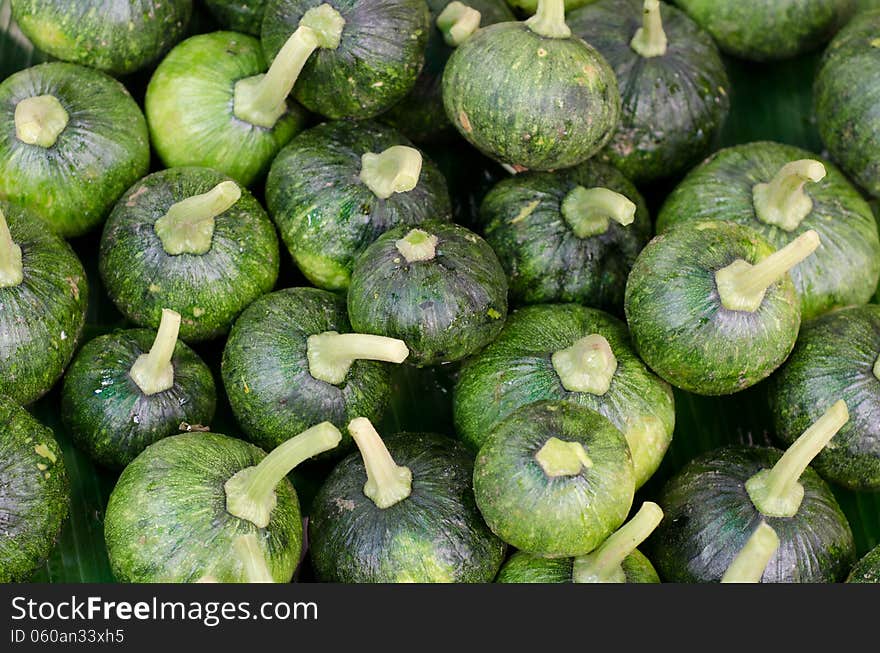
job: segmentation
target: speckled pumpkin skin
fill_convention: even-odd
[[[538,557],[518,550],[505,562],[495,580],[496,583],[515,583],[519,584],[536,583],[545,583],[560,584],[573,582],[573,558],[558,558],[554,559]],[[620,563],[627,583],[661,583],[657,573],[650,561],[640,551],[636,550]]]
[[[870,551],[854,566],[846,580],[847,583],[880,583],[880,544]]]
[[[218,22],[228,29],[253,35],[259,37],[265,10],[266,0],[205,0],[205,5]]]

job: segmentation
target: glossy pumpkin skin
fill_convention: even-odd
[[[870,551],[860,560],[856,564],[852,569],[846,581],[848,583],[880,583],[880,544]]]
[[[496,583],[509,583],[524,584],[528,583],[561,584],[574,582],[572,574],[574,558],[545,558],[517,551],[505,562],[495,580]],[[636,550],[625,558],[621,565],[627,583],[660,583],[657,573],[650,561],[640,551]]]
[[[266,0],[204,0],[209,11],[222,26],[227,29],[256,36],[260,35],[263,17],[265,10]]]
[[[555,39],[540,36],[521,22],[506,22],[483,28],[455,50],[448,62],[443,76],[443,100],[447,116],[463,137],[488,156],[518,169],[550,170],[571,167],[591,157],[607,143],[616,129],[620,112],[620,93],[614,72],[598,52],[579,38]]]
[[[354,362],[344,382],[337,386],[315,378],[310,374],[307,353],[308,337],[328,331],[351,332],[344,298],[329,292],[312,288],[290,288],[272,293],[257,300],[238,318],[231,332],[223,353],[222,372],[225,389],[237,421],[251,440],[265,449],[273,449],[288,439],[323,421],[331,421],[343,433],[343,442],[330,455],[344,453],[353,444],[346,425],[355,417],[365,417],[374,422],[380,421],[391,395],[390,371],[388,365],[379,362],[359,360]]]
[[[282,147],[306,125],[306,112],[292,100],[287,101],[287,111],[271,129],[257,126],[237,118],[233,110],[235,83],[241,79],[265,73],[268,67],[258,39],[241,33],[222,31],[190,37],[178,45],[165,57],[152,76],[146,91],[145,109],[153,145],[166,167],[191,166],[209,167],[223,172],[247,187],[260,179]]]
[[[432,221],[423,223],[419,228],[438,238],[435,258],[425,261],[407,262],[394,244],[409,233],[411,227],[399,226],[380,236],[354,263],[348,295],[348,312],[355,332],[374,334],[403,339],[411,350],[407,363],[424,366],[461,360],[474,353],[496,338],[507,316],[507,283],[503,269],[490,246],[479,236],[455,224]]]
[[[634,51],[630,43],[643,21],[644,0],[601,0],[568,15],[567,21],[572,31],[598,50],[615,71],[622,98],[620,122],[615,135],[599,156],[611,163],[638,185],[680,175],[708,154],[729,112],[728,91],[730,84],[719,52],[712,38],[684,13],[667,4],[661,4],[662,25],[669,41],[665,55],[647,58]]]
[[[812,228],[820,235],[821,245],[815,253],[796,266],[790,273],[801,299],[803,319],[809,319],[837,307],[868,303],[880,278],[880,241],[876,222],[870,207],[835,165],[805,150],[780,143],[759,142],[731,147],[717,152],[690,173],[665,201],[657,220],[657,231],[662,232],[674,226],[708,220],[721,220],[735,222],[756,230],[778,250]],[[800,159],[820,159],[826,168],[827,176],[819,183],[809,183],[803,188],[813,202],[813,209],[795,230],[789,232],[760,220],[754,210],[753,189],[756,184],[770,182],[785,164]]]
[[[728,222],[712,221],[683,225],[655,237],[637,259],[627,284],[625,303],[626,316],[636,351],[652,370],[674,386],[701,395],[725,395],[744,390],[767,377],[784,362],[794,347],[801,321],[799,300],[790,275],[769,287],[759,310],[752,312],[728,310],[720,303],[714,273],[740,258],[754,264],[776,251],[760,234],[750,228]]]
[[[811,464],[827,480],[853,490],[868,491],[880,489],[880,380],[874,375],[873,368],[880,355],[880,306],[868,305],[841,309],[804,324],[792,355],[775,377],[769,393],[777,434],[788,445],[821,416],[824,410],[840,399],[845,399],[849,410],[849,420]]]
[[[145,449],[122,473],[109,499],[105,517],[105,538],[112,571],[117,581],[136,583],[193,583],[207,577],[219,583],[248,582],[243,565],[232,554],[234,541],[238,536],[254,534],[260,543],[266,563],[275,582],[289,583],[299,562],[302,543],[302,524],[297,494],[289,479],[284,479],[276,488],[277,503],[267,527],[262,529],[226,511],[225,482],[242,469],[256,465],[267,455],[254,445],[224,435],[212,433],[186,433],[163,439]]]
[[[756,0],[676,0],[676,4],[712,35],[721,49],[727,53],[747,60],[763,62],[790,58],[809,51],[825,43],[850,16],[854,5],[853,0]]]
[[[473,458],[464,446],[444,436],[428,433],[400,433],[385,439],[386,445],[396,464],[409,467],[412,473],[412,494],[387,509],[381,509],[362,491],[367,478],[360,452],[354,452],[338,464],[324,483],[313,502],[309,522],[310,555],[315,572],[321,581],[348,583],[491,583],[502,563],[506,546],[487,527],[476,506],[471,485]]]
[[[600,414],[587,408],[563,401],[543,401],[530,404],[514,412],[496,427],[477,455],[473,480],[477,504],[490,529],[503,540],[520,550],[546,557],[568,557],[587,554],[598,546],[624,522],[632,504],[635,480],[630,452],[622,433]],[[573,476],[549,477],[534,457],[552,437],[582,445],[593,464]]]
[[[12,0],[13,14],[22,30],[38,48],[62,60],[84,65],[118,75],[131,73],[154,61],[182,38],[191,17],[193,6],[193,0],[33,0]]]
[[[0,532],[0,583],[27,582],[32,574],[51,552],[69,510],[70,496],[69,485],[61,450],[50,429],[43,426],[28,413],[9,398],[0,396]]]
[[[526,307],[515,311],[496,340],[464,365],[455,386],[453,409],[456,430],[462,440],[476,451],[484,445],[501,422],[524,406],[538,401],[564,400],[599,412],[628,437],[638,488],[656,471],[671,441],[675,423],[674,400],[670,386],[647,369],[633,350],[626,327],[620,320],[600,311],[572,304],[562,305]],[[566,390],[552,364],[552,353],[569,347],[578,339],[597,333],[606,338],[618,362],[618,366],[608,391],[603,396]]]
[[[376,123],[339,121],[325,123],[301,133],[280,153],[273,163],[267,181],[266,197],[269,210],[295,262],[306,278],[318,287],[330,290],[344,290],[348,288],[354,260],[382,233],[398,225],[415,226],[427,220],[448,220],[451,214],[449,193],[443,175],[429,159],[424,158],[418,185],[411,191],[393,194],[387,199],[378,198],[359,178],[362,167],[361,158],[366,152],[379,153],[395,145],[413,145],[394,129]]]
[[[125,190],[148,171],[150,156],[149,138],[143,114],[123,85],[101,72],[73,64],[55,62],[38,65],[13,74],[0,83],[0,198],[26,206],[36,212],[57,232],[65,237],[80,236],[99,225]],[[25,98],[52,94],[69,114],[69,122],[51,149],[29,144],[17,139],[14,119],[16,106]]]
[[[244,188],[240,199],[228,210],[216,218],[211,249],[204,255],[167,255],[153,225],[175,203],[195,195],[205,193],[230,178],[216,171],[202,168],[174,168],[155,173],[139,181],[120,199],[105,226],[100,249],[100,272],[108,293],[121,312],[135,324],[155,329],[159,326],[162,308],[169,308],[181,314],[180,338],[188,342],[207,340],[226,334],[237,315],[254,300],[272,290],[278,275],[280,257],[277,237],[272,223],[255,198]]]
[[[0,201],[13,240],[22,249],[23,281],[18,285],[0,289],[0,395],[5,395],[24,405],[32,403],[49,391],[60,377],[73,356],[80,338],[85,321],[89,288],[83,267],[71,248],[44,223],[30,212],[10,204]]]
[[[762,519],[775,530],[780,540],[780,547],[771,559],[762,578],[762,582],[830,583],[843,580],[856,557],[852,532],[830,488],[810,467],[799,479],[805,490],[803,503],[794,518],[766,517],[752,504],[744,483],[759,471],[772,467],[783,453],[773,448],[734,446],[698,456],[666,484],[659,501],[666,516],[648,541],[649,554],[665,582],[718,582]]]
[[[177,343],[172,360],[174,371],[174,384],[170,389],[148,396],[135,384],[129,373],[138,357],[149,352],[156,334],[150,330],[134,329],[101,336],[89,342],[82,348],[66,373],[62,393],[62,416],[77,446],[102,465],[121,470],[149,445],[165,437],[180,433],[182,423],[207,427],[212,421],[216,404],[216,391],[210,370],[194,351],[182,342]]]
[[[501,181],[485,196],[480,209],[480,219],[487,242],[493,247],[507,273],[511,300],[521,304],[573,302],[621,313],[627,277],[638,254],[650,239],[652,230],[650,216],[642,194],[616,169],[602,162],[589,161],[575,167],[555,173],[535,172],[523,173]],[[635,221],[626,227],[611,221],[605,234],[584,238],[577,237],[562,215],[562,205],[568,193],[578,186],[588,188],[601,187],[621,193],[637,205]]]
[[[424,0],[267,0],[261,35],[262,43],[267,59],[271,61],[298,26],[304,14],[310,9],[328,3],[344,18],[345,22],[338,49],[317,49],[308,59],[293,90],[293,96],[309,110],[331,119],[365,119],[374,117],[393,106],[410,92],[423,66],[429,31],[431,27],[428,8]]]

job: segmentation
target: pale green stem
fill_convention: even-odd
[[[813,202],[803,189],[807,182],[817,183],[826,177],[826,169],[820,161],[806,159],[791,162],[782,167],[771,182],[758,184],[753,187],[753,202],[758,219],[767,224],[776,226],[788,232],[796,230],[813,209]]]
[[[378,433],[368,419],[360,417],[349,422],[348,429],[360,452],[366,469],[367,480],[364,486],[364,494],[369,498],[381,509],[386,509],[409,497],[412,490],[412,474],[410,468],[396,464]]]
[[[662,25],[661,10],[661,3],[657,0],[645,0],[643,11],[643,25],[639,28],[631,41],[630,45],[633,50],[643,57],[650,58],[665,55],[667,50],[667,37]]]
[[[144,394],[149,396],[171,389],[174,384],[174,369],[172,360],[178,337],[181,320],[181,314],[169,309],[163,309],[159,328],[149,353],[139,356],[131,368],[129,373],[131,378]]]
[[[448,4],[436,19],[436,25],[443,35],[446,43],[451,47],[456,47],[460,45],[477,31],[480,26],[481,16],[480,12],[457,0]]]
[[[793,517],[798,511],[804,496],[804,489],[799,480],[801,476],[808,466],[834,436],[849,420],[848,407],[841,399],[832,406],[789,447],[773,468],[760,471],[746,482],[745,487],[754,505],[762,514],[773,517]]]
[[[252,533],[246,535],[238,536],[233,542],[234,549],[243,567],[247,583],[273,583],[274,581],[270,571],[262,548],[256,535]]]
[[[397,250],[405,259],[409,263],[424,261],[429,261],[435,258],[438,239],[436,235],[429,234],[423,230],[419,229],[412,229],[405,237],[396,241],[395,244]]]
[[[398,145],[390,147],[381,153],[366,153],[362,155],[362,168],[360,174],[360,180],[380,199],[387,199],[396,193],[402,193],[411,191],[416,187],[419,181],[423,160],[421,153],[417,149],[407,146]]]
[[[551,358],[551,362],[564,388],[571,392],[583,392],[601,396],[608,392],[618,365],[617,360],[606,338],[599,334],[591,334],[578,340],[568,348],[555,352]]]
[[[880,379],[880,357],[878,357],[878,358],[874,365],[873,370],[874,375],[879,381]]]
[[[578,442],[564,441],[555,437],[550,437],[542,448],[535,454],[535,458],[546,475],[550,477],[569,476],[577,476],[584,468],[591,468],[593,464],[582,444]]]
[[[537,12],[525,22],[529,29],[539,35],[548,38],[564,39],[571,37],[571,31],[565,21],[565,0],[538,0]]]
[[[780,541],[774,529],[762,521],[749,538],[744,546],[734,559],[721,578],[721,583],[759,583],[771,559],[779,547]]]
[[[216,218],[229,209],[240,199],[242,192],[239,186],[233,181],[224,181],[206,193],[190,197],[173,204],[165,214],[155,222],[154,229],[162,244],[165,252],[172,256],[184,254],[202,255],[211,250]]]
[[[400,364],[408,357],[409,351],[404,341],[382,336],[352,333],[340,334],[334,331],[330,331],[310,336],[307,341],[307,352],[310,374],[317,379],[331,384],[338,385],[344,382],[353,363],[357,360],[371,360]]]
[[[608,229],[612,220],[623,226],[627,226],[635,220],[636,205],[623,195],[605,188],[593,188],[589,189],[579,186],[567,194],[561,205],[561,212],[565,221],[578,238],[586,238],[604,234]]]
[[[67,126],[69,122],[69,115],[56,97],[51,95],[42,95],[21,100],[15,107],[14,120],[17,138],[24,143],[45,148],[50,148],[55,145],[57,139]]]
[[[14,242],[2,209],[0,209],[0,288],[13,287],[22,283],[24,277],[23,270],[22,249]]]

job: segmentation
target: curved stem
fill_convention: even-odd
[[[211,250],[216,218],[229,209],[240,199],[242,193],[240,187],[233,181],[224,181],[206,193],[187,198],[172,205],[166,213],[155,222],[154,229],[161,242],[166,253],[173,256],[183,254],[202,255]]]
[[[759,583],[771,559],[779,547],[780,541],[774,529],[762,521],[749,538],[744,546],[734,559],[721,578],[721,583]]]
[[[812,461],[849,419],[849,415],[846,403],[842,399],[832,406],[789,447],[773,468],[763,470],[750,478],[744,485],[755,507],[764,515],[775,517],[792,517],[797,513],[804,496],[804,488],[799,482],[800,477]]]
[[[396,464],[378,433],[368,419],[360,417],[349,422],[348,429],[360,452],[365,465],[367,480],[364,486],[364,494],[369,498],[381,509],[386,509],[409,497],[412,490],[412,474],[410,468]]]
[[[645,0],[643,11],[643,26],[638,29],[630,43],[632,49],[643,57],[650,58],[664,55],[667,50],[667,37],[662,25],[661,10],[661,3],[657,0]]]
[[[404,258],[409,263],[421,261],[429,261],[435,258],[438,241],[437,236],[428,233],[421,229],[415,229],[411,230],[405,237],[396,241],[395,244],[397,250]]]
[[[267,73],[239,80],[235,85],[233,108],[234,115],[243,121],[271,130],[287,109],[286,101],[310,55],[319,48],[336,49],[339,45],[346,21],[337,10],[326,3],[310,9],[304,14],[296,30],[288,39],[276,56]]]
[[[414,189],[419,181],[423,161],[421,153],[417,149],[407,146],[398,145],[390,147],[381,153],[366,153],[362,155],[362,167],[359,178],[379,199],[387,199],[396,193],[408,192]]]
[[[796,265],[812,254],[819,247],[820,241],[817,231],[809,230],[784,247],[755,265],[740,259],[716,272],[715,279],[722,305],[728,310],[754,312],[761,306],[767,289],[782,278]]]
[[[0,288],[13,287],[22,283],[24,277],[23,270],[22,252],[20,246],[14,242],[2,209],[0,209]]]
[[[807,182],[817,183],[826,177],[826,169],[820,161],[806,159],[791,162],[782,167],[771,182],[758,184],[753,187],[753,202],[758,219],[767,224],[776,226],[788,232],[794,231],[813,209],[812,199],[803,191]]]
[[[350,333],[340,334],[334,331],[330,331],[310,336],[307,341],[307,353],[310,374],[316,379],[336,385],[343,384],[354,360],[372,360],[400,364],[408,357],[409,351],[404,341],[382,336]]]
[[[564,388],[571,392],[583,392],[601,396],[608,392],[618,365],[617,360],[606,338],[599,334],[591,334],[578,340],[568,348],[555,352],[551,358],[551,362]]]
[[[565,0],[538,0],[537,12],[525,22],[529,29],[539,35],[548,38],[564,39],[571,37],[571,31],[565,21]]]
[[[21,141],[28,144],[48,148],[54,146],[58,137],[65,129],[69,121],[69,115],[56,97],[51,95],[43,95],[23,99],[15,106],[14,120],[17,138]]]
[[[663,517],[663,512],[657,504],[652,502],[645,502],[634,517],[609,537],[602,545],[590,554],[576,558],[573,565],[573,581],[577,583],[602,583],[625,582],[625,576],[621,566],[626,557],[633,553],[640,544],[656,529]]]
[[[636,205],[623,195],[605,188],[593,188],[589,189],[579,186],[568,193],[561,204],[561,212],[566,222],[578,238],[586,238],[603,234],[608,231],[611,219],[624,227],[630,224],[635,220]]]
[[[153,344],[148,354],[140,355],[131,368],[129,373],[131,378],[144,394],[149,396],[171,389],[174,384],[174,371],[172,360],[178,337],[181,320],[181,314],[169,309],[163,309],[159,328]]]
[[[247,583],[273,583],[274,581],[265,558],[263,551],[255,534],[251,533],[246,535],[238,536],[233,542],[234,549],[243,566]]]
[[[454,2],[450,2],[438,16],[436,20],[436,25],[443,35],[446,43],[451,47],[457,47],[477,31],[480,26],[481,16],[480,12],[456,0]]]
[[[264,528],[268,525],[277,501],[275,488],[295,467],[304,461],[337,446],[343,437],[340,432],[331,422],[322,422],[283,443],[266,456],[258,465],[243,469],[235,474],[225,483],[226,505],[227,511],[232,515],[251,522],[259,528]]]
[[[555,437],[550,437],[542,448],[535,454],[535,458],[547,476],[551,477],[566,476],[574,476],[580,474],[584,468],[591,468],[593,464],[582,444],[578,442],[564,441]]]

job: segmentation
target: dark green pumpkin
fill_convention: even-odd
[[[61,376],[74,354],[85,322],[89,288],[83,267],[71,248],[44,223],[30,212],[0,200],[0,393],[26,405],[44,396]],[[14,263],[10,264],[9,253],[20,249],[20,258],[13,252]],[[7,223],[12,247],[5,233]]]
[[[447,116],[466,140],[489,156],[516,169],[549,170],[573,166],[591,157],[608,142],[617,126],[620,110],[620,94],[613,70],[594,48],[569,32],[562,15],[562,0],[541,0],[546,9],[528,21],[499,23],[480,30],[456,49],[448,61],[443,78],[443,99]]]
[[[0,396],[0,583],[21,582],[28,581],[35,570],[50,554],[69,510],[70,496],[69,486],[61,449],[55,439],[51,430],[43,426],[28,413],[9,398]]]
[[[848,583],[880,583],[880,545],[877,545],[860,560],[856,564],[852,569],[846,581]]]
[[[294,31],[307,11],[324,4],[331,6],[345,21],[337,48],[319,48],[308,58],[294,88],[294,95],[299,102],[311,111],[332,119],[348,118],[359,119],[372,118],[393,106],[410,92],[422,68],[430,25],[428,8],[424,0],[267,0],[262,29],[262,45],[267,58],[273,59]]]
[[[575,582],[572,575],[574,558],[544,558],[517,550],[503,565],[495,581],[501,583],[531,584],[529,583],[560,584]],[[650,561],[637,549],[627,557],[622,564],[627,583],[659,583],[660,581],[656,571]]]
[[[171,255],[165,249],[156,229],[156,223],[175,204],[185,199],[210,191],[220,183],[232,181],[225,175],[207,168],[175,168],[152,174],[138,182],[120,199],[107,222],[101,241],[100,270],[108,293],[122,313],[138,326],[158,328],[163,307],[173,309],[182,315],[181,338],[188,342],[217,338],[226,333],[239,313],[258,297],[272,290],[278,275],[280,260],[278,240],[272,223],[256,199],[245,189],[241,189],[241,197],[231,207],[216,218],[209,251],[200,255],[186,253]]]
[[[566,19],[573,32],[598,50],[616,72],[622,100],[620,123],[614,136],[600,155],[618,168],[637,185],[680,175],[709,153],[729,111],[728,91],[730,84],[719,52],[711,37],[684,13],[662,2],[650,16],[662,15],[662,27],[650,33],[657,39],[649,46],[638,45],[634,38],[643,27],[646,3],[642,0],[602,0],[571,13]]]
[[[431,221],[414,230],[402,225],[388,231],[367,248],[355,262],[348,294],[348,310],[352,326],[356,332],[381,335],[404,340],[411,351],[409,362],[418,365],[430,365],[461,360],[474,353],[492,341],[501,330],[507,315],[507,284],[504,271],[490,246],[481,238],[463,227],[450,223]],[[402,252],[411,250],[414,258],[410,259]]]
[[[674,400],[670,387],[646,368],[632,348],[626,326],[618,319],[594,309],[569,304],[563,305],[527,307],[513,312],[497,340],[463,366],[454,393],[454,416],[456,429],[461,439],[476,450],[483,446],[499,423],[525,405],[542,400],[565,400],[597,411],[610,420],[627,438],[631,450],[637,487],[641,486],[657,469],[671,441],[675,422]],[[567,390],[553,363],[553,354],[592,334],[599,334],[606,339],[616,360],[616,367],[607,390],[602,394]]]
[[[480,207],[480,219],[486,239],[496,252],[508,276],[511,300],[518,303],[575,302],[621,313],[627,277],[637,255],[651,237],[652,225],[645,201],[635,187],[615,168],[599,162],[588,162],[554,174],[541,172],[523,173],[501,181],[487,194]],[[588,204],[580,206],[582,213],[568,211],[567,199],[578,189],[604,188],[621,194],[636,205],[634,222],[625,226],[607,218],[607,214],[594,215],[586,209],[601,210]],[[601,217],[606,223],[603,231],[601,226],[580,238],[577,231],[579,217],[591,222]]]
[[[59,59],[85,65],[115,74],[126,74],[134,72],[155,60],[182,38],[191,17],[193,4],[191,0],[12,0],[13,14],[22,30],[38,48]]]
[[[43,217],[50,226],[65,237],[82,235],[100,224],[123,192],[148,171],[150,158],[149,139],[143,114],[123,85],[99,71],[68,63],[48,63],[26,69],[10,76],[0,83],[0,198],[25,205]],[[56,130],[40,127],[22,141],[16,127],[15,112],[33,102],[49,112]],[[37,124],[49,122],[44,115],[38,117]],[[30,123],[21,113],[20,123]]]
[[[230,30],[260,36],[262,21],[265,10],[266,0],[205,0],[205,4],[212,15],[223,27]]]
[[[776,248],[781,248],[808,230],[813,229],[821,236],[821,245],[815,254],[793,269],[791,275],[800,296],[804,320],[819,315],[837,307],[869,302],[880,278],[880,241],[876,222],[869,206],[854,187],[834,165],[805,150],[768,141],[735,146],[719,151],[690,173],[666,200],[658,217],[657,230],[661,232],[675,225],[706,220],[724,220],[746,225],[756,230]],[[806,194],[809,204],[790,222],[778,220],[759,209],[754,195],[757,184],[769,184],[788,165],[796,161],[816,161],[824,167],[825,176],[818,182],[809,183],[801,176],[802,189],[791,193],[781,207],[788,209]]]
[[[280,230],[282,237],[299,269],[316,286],[330,290],[347,290],[354,261],[381,233],[399,225],[415,226],[426,220],[444,220],[450,217],[451,209],[448,189],[442,174],[430,160],[423,159],[417,185],[407,192],[395,192],[387,198],[379,196],[359,177],[363,169],[362,156],[369,153],[379,154],[394,146],[412,146],[408,140],[393,129],[376,123],[339,121],[322,124],[296,136],[274,161],[267,180],[266,197],[269,211]]]

